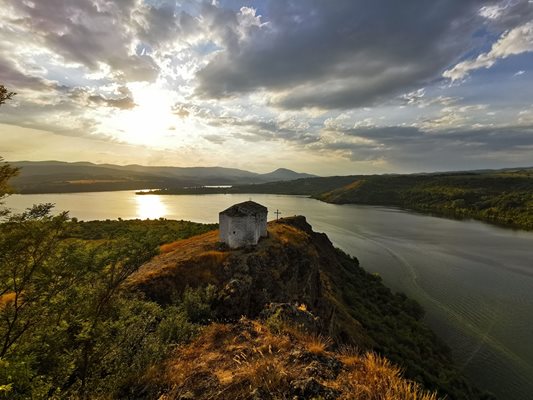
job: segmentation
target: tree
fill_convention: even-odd
[[[8,210],[2,207],[3,203],[2,200],[11,190],[7,182],[14,176],[18,175],[18,169],[10,166],[8,163],[4,163],[2,157],[0,157],[0,218],[8,214]]]
[[[18,169],[9,165],[9,164],[3,162],[3,158],[0,156],[0,200],[7,194],[9,193],[9,189],[8,182],[13,176],[17,175]]]
[[[0,156],[0,206],[2,205],[1,199],[10,191],[8,184],[9,180],[18,173],[18,169],[10,166],[9,164],[3,162],[3,158]],[[0,105],[4,104],[6,100],[10,100],[16,93],[8,91],[3,85],[0,85]],[[6,214],[6,210],[0,208],[0,217]]]
[[[119,377],[126,379],[144,369],[147,364],[160,358],[166,345],[159,340],[157,326],[163,317],[161,309],[154,303],[147,302],[121,288],[127,278],[157,252],[153,243],[142,238],[114,239],[103,241],[85,241],[69,238],[70,223],[67,212],[51,215],[52,204],[40,204],[20,214],[11,215],[0,226],[0,400],[4,391],[10,399],[47,397],[52,394],[57,397],[89,398],[92,393],[107,392],[115,388]]]
[[[17,94],[15,92],[11,92],[2,85],[0,85],[0,105],[4,104],[6,100],[8,100],[13,99],[11,98]]]

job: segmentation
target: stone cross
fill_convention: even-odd
[[[277,211],[273,213],[276,214],[276,220],[280,219],[279,218],[279,215],[282,213],[278,210],[275,210]]]

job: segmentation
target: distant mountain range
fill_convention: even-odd
[[[46,193],[92,191],[129,190],[189,187],[193,186],[257,184],[270,182],[283,181],[314,177],[314,175],[296,172],[285,168],[280,168],[269,173],[261,174],[233,168],[213,167],[161,167],[157,166],[98,164],[87,162],[76,162],[72,163],[55,161],[42,161],[38,162],[22,161],[17,161],[9,163],[20,169],[20,174],[12,180],[12,185],[18,193]]]

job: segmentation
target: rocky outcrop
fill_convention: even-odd
[[[242,249],[231,250],[219,245],[216,240],[216,233],[210,233],[194,238],[195,251],[190,251],[191,239],[177,242],[172,252],[158,256],[140,269],[130,280],[129,285],[140,289],[149,297],[161,303],[167,303],[187,286],[194,287],[212,284],[218,288],[218,300],[214,306],[217,317],[222,320],[236,320],[243,316],[254,318],[264,312],[289,312],[291,307],[295,310],[297,306],[306,308],[312,317],[298,322],[313,330],[334,336],[340,334],[339,325],[335,323],[335,305],[327,298],[327,278],[323,271],[336,267],[337,253],[326,235],[314,232],[303,215],[271,222],[268,226],[268,237],[261,240],[258,245]],[[293,319],[299,317],[304,318],[302,313],[284,316]],[[278,304],[277,309],[273,311],[272,303]],[[354,327],[358,323],[354,320]]]
[[[357,260],[335,248],[325,234],[314,232],[304,217],[293,217],[270,222],[268,226],[268,237],[261,240],[256,246],[238,249],[227,249],[219,243],[217,231],[176,242],[166,247],[173,250],[158,256],[142,267],[127,283],[130,288],[143,291],[146,296],[162,304],[170,303],[189,287],[194,288],[212,285],[216,287],[217,296],[211,307],[217,321],[227,323],[222,331],[240,329],[240,318],[244,316],[277,332],[287,328],[311,335],[330,338],[337,348],[349,346],[364,351],[373,350],[405,369],[405,376],[436,390],[442,395],[459,400],[482,398],[479,392],[467,383],[456,368],[446,347],[420,319],[423,314],[421,307],[404,295],[394,293],[384,286],[380,278],[360,268]],[[271,359],[272,363],[288,373],[294,365],[300,365],[302,369],[290,382],[286,381],[283,374],[275,373],[272,379],[280,379],[284,386],[283,397],[292,392],[292,398],[304,398],[310,393],[316,393],[316,397],[334,398],[337,388],[336,384],[325,384],[337,379],[337,374],[344,376],[337,360],[320,345],[306,339],[306,346],[295,348],[296,338],[290,334],[279,342],[270,335],[269,339],[283,346],[284,358]],[[196,385],[185,384],[184,394],[196,387],[194,395],[205,392],[213,394],[214,389],[224,390],[232,366],[215,373],[203,367],[210,364],[209,353],[199,372],[189,377]],[[272,347],[258,345],[257,352],[262,356],[254,362],[255,376],[269,375],[271,366],[262,363],[265,352],[273,352]],[[247,388],[239,398],[265,398],[259,383],[239,380]],[[249,352],[238,353],[230,346],[233,357],[237,357],[238,363],[247,363]],[[262,335],[261,327],[248,330],[248,341]],[[174,371],[171,379],[181,376]],[[225,344],[215,337],[217,345]],[[312,351],[305,347],[311,342]],[[233,398],[212,396],[208,398]],[[190,359],[194,359],[192,347]]]

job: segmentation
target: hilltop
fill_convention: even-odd
[[[380,355],[379,360],[391,368],[377,368],[386,375],[393,370],[405,372],[394,381],[399,385],[408,384],[404,379],[415,381],[424,387],[455,399],[481,398],[479,393],[464,380],[454,366],[449,350],[421,320],[423,311],[418,304],[403,295],[393,293],[383,285],[380,278],[364,271],[355,259],[334,248],[326,235],[314,232],[304,217],[294,217],[268,223],[268,238],[261,240],[256,247],[230,250],[218,242],[218,231],[163,245],[160,254],[141,267],[127,282],[128,290],[141,291],[149,299],[160,304],[170,304],[176,296],[188,290],[209,287],[216,295],[211,307],[211,319],[225,323],[213,325],[189,347],[180,348],[155,375],[164,377],[143,382],[143,388],[154,386],[169,393],[192,392],[191,398],[218,398],[216,392],[243,393],[242,383],[254,377],[242,378],[252,372],[234,372],[242,366],[237,362],[228,362],[236,357],[252,369],[275,368],[272,379],[282,380],[285,388],[293,387],[297,381],[310,378],[307,368],[315,359],[311,356],[296,360],[292,369],[284,361],[307,348],[314,338],[322,354],[347,374],[321,379],[311,384],[328,393],[337,393],[337,398],[353,398],[343,380],[353,372],[352,367],[341,368],[348,356],[361,367],[373,351]],[[256,375],[254,389],[272,391],[262,379],[262,375]],[[200,374],[204,383],[197,387],[190,383],[194,379],[191,370]],[[358,348],[357,352],[341,352],[342,348]],[[246,395],[234,398],[252,398],[249,390]],[[256,398],[286,398],[273,396]],[[245,347],[253,350],[242,353]],[[398,396],[389,398],[414,398]],[[318,364],[317,368],[328,368]]]
[[[87,162],[79,162],[41,161],[37,162],[27,161],[9,162],[12,166],[20,169],[19,175],[11,180],[11,184],[18,193],[51,193],[74,192],[129,190],[168,188],[198,187],[213,185],[231,185],[254,184],[276,181],[283,181],[313,177],[314,175],[295,172],[288,169],[280,168],[268,173],[262,174],[234,168],[214,167],[179,167],[157,166],[98,164]]]

